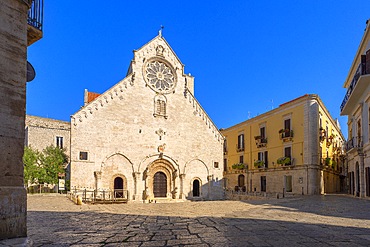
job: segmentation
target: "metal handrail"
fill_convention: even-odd
[[[28,18],[27,20],[28,24],[37,29],[41,31],[42,31],[43,25],[43,9],[44,3],[43,5],[43,0],[32,0],[31,6],[28,12]]]

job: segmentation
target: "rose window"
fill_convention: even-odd
[[[152,61],[147,64],[145,71],[145,78],[149,86],[156,91],[161,92],[167,92],[174,88],[175,84],[175,78],[172,69],[164,63],[159,61]]]

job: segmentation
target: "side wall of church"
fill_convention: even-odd
[[[222,136],[191,93],[186,88],[186,82],[182,66],[172,53],[168,53],[166,58],[176,69],[177,84],[174,91],[164,95],[166,102],[166,116],[155,116],[155,100],[158,94],[145,84],[142,74],[143,58],[138,52],[150,56],[156,45],[161,44],[166,50],[170,50],[162,39],[157,38],[142,49],[136,52],[133,67],[134,72],[72,116],[71,127],[71,186],[79,188],[100,188],[113,189],[115,177],[122,176],[130,195],[142,195],[148,186],[148,181],[144,175],[150,171],[151,164],[158,160],[164,160],[170,164],[173,179],[170,185],[172,190],[176,191],[176,199],[183,193],[187,199],[192,196],[192,183],[196,178],[200,183],[201,196],[211,199],[222,197],[222,175],[221,164],[223,157],[222,149],[223,141]],[[80,160],[80,152],[88,152],[87,160]],[[101,172],[101,178],[97,184],[94,175]]]

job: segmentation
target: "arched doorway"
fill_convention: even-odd
[[[158,172],[154,174],[153,189],[154,197],[167,197],[167,177],[165,173],[161,172]]]
[[[114,180],[114,196],[117,198],[123,198],[124,196],[123,188],[124,189],[123,183],[123,179],[120,177],[116,177]]]
[[[193,191],[193,197],[199,197],[200,195],[200,181],[197,179],[196,178],[193,182],[193,188],[192,193]]]

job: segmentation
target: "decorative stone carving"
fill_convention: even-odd
[[[158,45],[156,48],[156,55],[159,56],[163,56],[164,48],[162,45]]]
[[[175,73],[172,67],[163,59],[159,60],[155,59],[156,60],[149,60],[144,67],[143,75],[146,82],[148,86],[156,92],[161,93],[168,93],[172,92],[176,84],[176,78]]]
[[[160,128],[156,131],[154,132],[159,136],[159,140],[162,140],[162,138],[166,133],[163,129]]]

